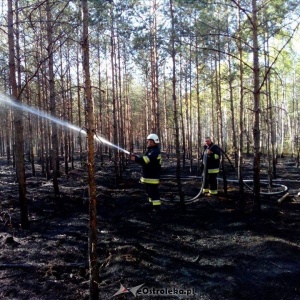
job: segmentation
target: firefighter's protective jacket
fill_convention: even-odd
[[[204,149],[203,156],[205,155],[207,155],[206,161],[207,165],[207,170],[208,174],[219,173],[220,161],[220,148],[216,145],[212,143],[211,143],[209,147],[206,145],[204,145]],[[206,154],[206,150],[208,149],[213,153],[207,154]]]
[[[152,147],[148,147],[146,153],[142,156],[136,156],[135,159],[136,162],[141,164],[142,166],[142,176],[140,180],[142,183],[155,184],[159,184],[160,180],[161,168],[161,153],[159,148],[158,145],[156,145]]]

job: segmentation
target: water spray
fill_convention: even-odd
[[[95,138],[95,140],[107,145],[111,147],[121,151],[124,152],[124,153],[129,155],[130,153],[130,152],[114,144],[102,137],[96,134],[94,138]]]
[[[14,101],[7,95],[1,92],[0,93],[0,103],[9,105],[10,106],[16,109],[17,109],[28,112],[32,114],[55,123],[72,130],[77,132],[81,134],[87,135],[86,131],[81,128],[66,121],[57,118],[45,112],[27,105],[25,104],[21,104]],[[103,144],[105,144],[110,147],[116,149],[129,155],[131,153],[130,152],[114,144],[102,137],[96,134],[94,136],[94,140]]]

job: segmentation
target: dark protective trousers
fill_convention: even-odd
[[[208,188],[210,192],[217,192],[218,187],[217,182],[217,178],[218,174],[216,173],[207,173],[206,175],[204,187],[204,190],[208,190]]]
[[[152,184],[144,183],[146,187],[146,191],[147,193],[149,198],[149,202],[151,202],[154,206],[159,205],[161,205],[159,189],[159,184]]]

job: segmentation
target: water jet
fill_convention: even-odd
[[[16,109],[28,112],[32,114],[55,123],[69,129],[84,135],[87,135],[86,131],[83,129],[66,121],[62,120],[47,113],[38,109],[37,109],[25,104],[21,104],[17,102],[12,100],[11,97],[2,92],[0,92],[0,104],[6,104]],[[96,134],[94,136],[95,141],[106,145],[110,147],[118,150],[127,154],[130,154],[130,152],[114,144],[102,137]]]

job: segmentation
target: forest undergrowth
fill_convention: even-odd
[[[114,166],[112,162],[96,163],[96,174],[98,210],[98,252],[100,279],[100,299],[279,299],[300,299],[299,279],[300,275],[300,200],[297,194],[300,189],[299,170],[294,163],[286,159],[280,159],[278,166],[278,179],[290,189],[290,195],[283,202],[277,203],[281,195],[263,196],[261,214],[252,213],[252,193],[245,188],[244,206],[240,205],[241,201],[237,186],[229,182],[227,194],[223,191],[222,180],[219,181],[220,194],[216,197],[203,197],[183,208],[176,202],[177,190],[175,178],[175,161],[165,158],[161,188],[162,198],[169,201],[164,201],[160,213],[154,213],[146,200],[143,187],[139,184],[140,168],[137,164],[128,164],[122,178],[117,184],[113,174]],[[0,164],[0,214],[0,299],[89,299],[89,286],[88,263],[88,203],[87,174],[83,166],[76,161],[75,169],[59,177],[60,198],[54,199],[52,183],[41,176],[38,164],[36,176],[31,176],[28,162],[27,177],[27,190],[30,224],[30,230],[22,230],[19,225],[20,217],[17,186],[13,167],[1,157]],[[185,178],[182,182],[186,199],[194,197],[198,193],[201,183],[199,179],[191,177],[187,167],[183,174]],[[245,174],[251,176],[251,162],[245,161]],[[127,288],[127,292],[116,295],[121,287]],[[235,174],[230,170],[228,176],[235,179]],[[266,172],[262,170],[263,177]]]

